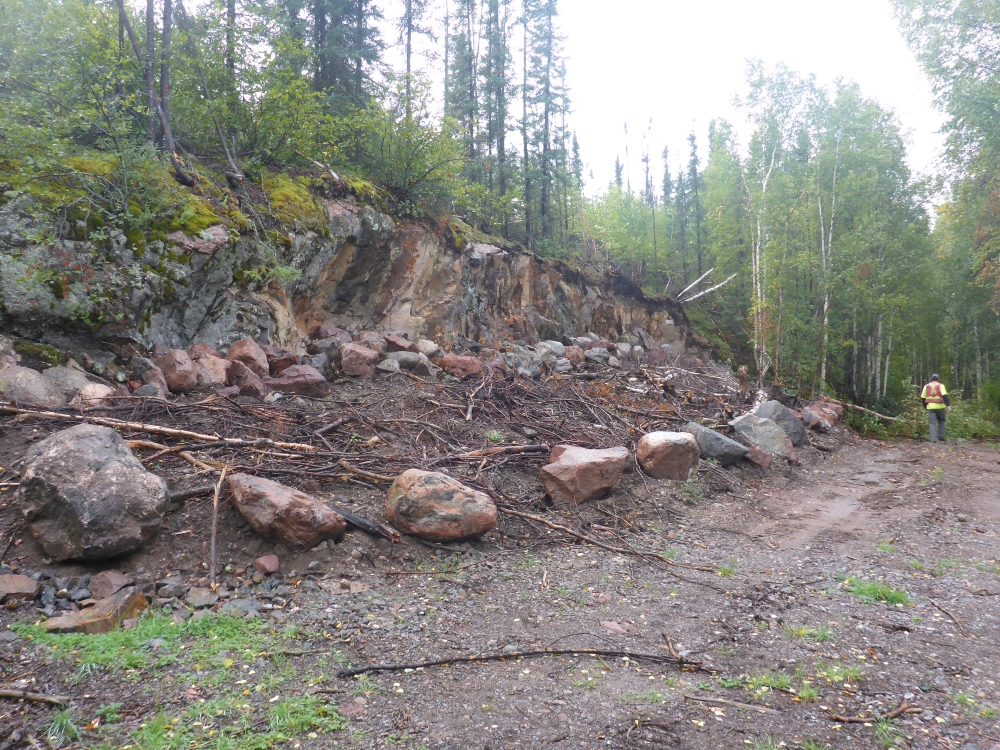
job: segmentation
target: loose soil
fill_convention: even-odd
[[[156,602],[162,637],[115,646],[137,658],[94,660],[79,635],[44,639],[25,625],[38,619],[34,606],[0,612],[0,630],[15,626],[17,639],[0,640],[0,686],[70,696],[72,721],[84,733],[62,747],[249,747],[268,730],[265,745],[298,748],[743,748],[991,748],[999,742],[1000,676],[1000,452],[995,445],[873,441],[840,428],[800,451],[801,467],[777,461],[768,473],[748,464],[729,471],[709,467],[690,485],[656,481],[633,470],[608,499],[578,509],[544,507],[535,476],[543,456],[447,467],[460,478],[505,488],[527,510],[613,546],[658,551],[674,563],[667,565],[581,543],[535,523],[502,515],[500,528],[479,541],[461,545],[396,544],[353,531],[340,542],[298,555],[257,537],[228,504],[221,507],[219,542],[223,584],[237,601],[252,602],[250,619],[212,613],[196,621],[179,602]],[[146,582],[178,574],[190,585],[205,577],[211,517],[210,496],[174,505],[155,544],[114,564]],[[575,648],[680,656],[687,667],[644,660],[567,654],[377,673],[347,680],[335,676],[345,666],[392,662],[410,663],[480,654]],[[21,570],[76,577],[108,567],[51,564],[20,524],[15,495],[0,494],[0,553],[14,534],[5,560]],[[0,749],[59,744],[51,706],[7,700],[0,702]],[[385,487],[303,475],[282,478],[363,516],[380,519]],[[0,425],[0,466],[13,467],[29,443],[65,425],[4,417]],[[212,483],[215,476],[172,458],[150,463],[177,489]],[[279,580],[256,586],[245,570],[255,557],[271,552],[283,560]],[[300,723],[276,720],[276,706],[296,706],[314,712]],[[895,604],[858,595],[853,590],[883,598],[904,592],[907,601]],[[913,707],[893,721],[875,722],[904,703]],[[342,438],[365,444],[371,434],[358,428]],[[494,430],[494,423],[473,421],[476,430]],[[868,719],[849,724],[834,715]]]

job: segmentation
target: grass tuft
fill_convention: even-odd
[[[911,599],[905,591],[893,588],[886,584],[861,580],[852,578],[847,578],[844,583],[844,589],[867,602],[883,602],[891,604],[911,604]]]

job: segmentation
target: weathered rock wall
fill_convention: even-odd
[[[140,256],[128,247],[124,237],[112,232],[103,242],[33,239],[45,235],[45,220],[23,196],[0,207],[0,327],[33,339],[81,328],[87,312],[103,305],[96,336],[108,342],[186,347],[199,342],[222,348],[246,335],[281,346],[296,346],[315,324],[392,329],[445,343],[459,336],[489,344],[519,339],[533,341],[592,332],[617,341],[641,327],[660,343],[684,345],[691,334],[682,309],[670,300],[649,299],[626,280],[610,276],[594,281],[561,261],[541,258],[517,248],[470,243],[457,250],[444,233],[422,224],[400,223],[350,198],[327,201],[328,232],[293,234],[280,262],[302,271],[294,282],[271,281],[258,289],[236,283],[242,271],[261,261],[261,251],[251,238],[232,234],[224,227],[212,227],[195,240],[178,235],[146,245]]]

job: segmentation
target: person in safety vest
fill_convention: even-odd
[[[946,414],[951,411],[950,399],[944,386],[941,382],[938,375],[934,374],[931,378],[931,382],[924,386],[921,394],[921,398],[928,414],[929,420],[929,438],[931,442],[935,442],[939,439],[944,443],[946,439]]]

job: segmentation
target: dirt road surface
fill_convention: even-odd
[[[72,729],[61,740],[63,747],[482,748],[834,748],[841,750],[887,747],[980,750],[1000,749],[1000,450],[994,445],[873,442],[844,431],[837,443],[803,451],[803,465],[704,472],[688,487],[629,474],[611,498],[572,514],[551,512],[547,519],[576,526],[607,545],[657,551],[670,565],[568,541],[563,534],[507,517],[498,531],[478,543],[435,549],[409,540],[397,546],[353,532],[340,543],[297,556],[282,549],[282,575],[256,586],[242,569],[273,546],[254,537],[232,509],[223,508],[221,539],[233,601],[250,602],[249,618],[198,614],[165,601],[160,618],[96,650],[78,636],[38,637],[33,607],[1,613],[19,634],[0,641],[0,686],[70,696]],[[140,580],[178,575],[190,582],[201,573],[211,503],[203,498],[173,512],[156,547],[121,564]],[[50,706],[0,701],[0,749],[60,743]],[[470,655],[507,653],[506,660],[390,671],[342,680],[336,672],[357,664],[422,662]],[[510,652],[577,648],[682,657],[686,667],[621,656],[560,655],[516,659]],[[47,569],[26,531],[6,556],[24,571]],[[335,499],[375,514],[383,492],[357,487]],[[16,500],[0,494],[0,531],[16,526]],[[3,461],[21,450],[8,432]],[[63,575],[84,575],[86,568],[63,568]]]

